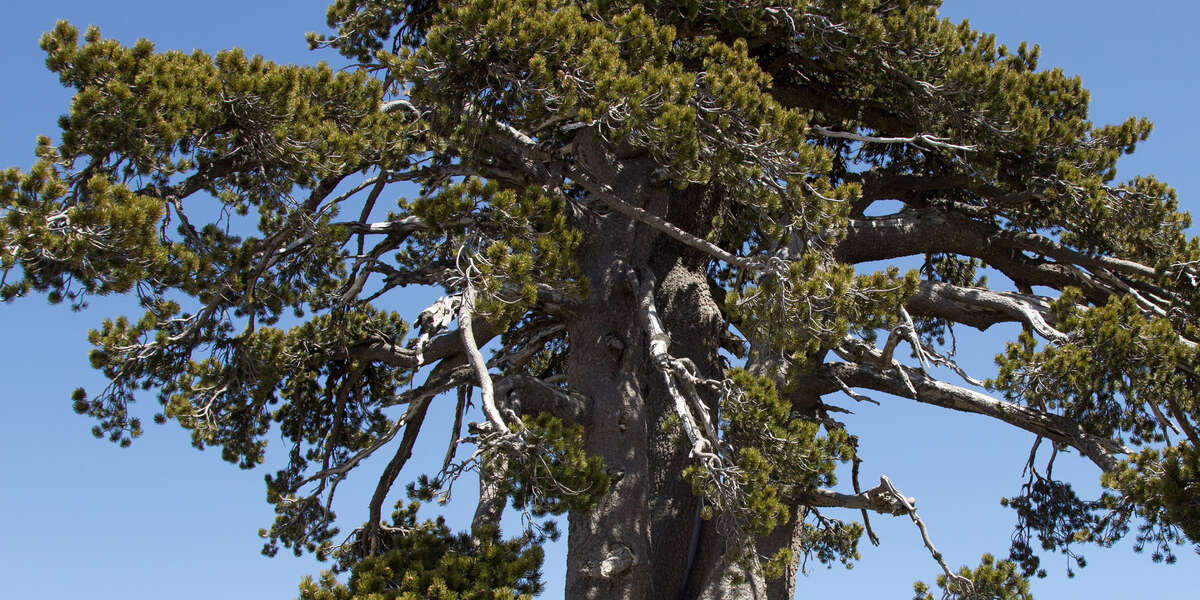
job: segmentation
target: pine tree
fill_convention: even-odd
[[[330,35],[310,35],[310,46],[335,49],[354,66],[283,66],[241,53],[158,53],[148,40],[128,47],[63,22],[41,39],[48,66],[75,94],[57,145],[40,138],[33,167],[0,178],[0,298],[40,295],[75,306],[103,293],[136,295],[145,315],[107,320],[90,334],[92,364],[111,381],[100,393],[75,392],[74,409],[95,418],[94,434],[126,446],[142,432],[138,393],[157,394],[156,422],[173,421],[244,469],[263,463],[269,436],[284,436],[286,464],[266,481],[278,518],[261,532],[270,555],[282,548],[331,560],[331,572],[301,585],[302,599],[527,598],[540,592],[541,545],[558,534],[549,517],[566,514],[569,532],[566,598],[791,598],[802,560],[852,563],[874,513],[910,516],[924,538],[945,594],[960,598],[1025,598],[1045,552],[1068,554],[1128,537],[1170,563],[1179,544],[1200,543],[1199,434],[1200,249],[1170,187],[1148,176],[1116,183],[1115,163],[1151,133],[1145,119],[1099,127],[1088,120],[1088,94],[1078,79],[1038,67],[1038,48],[997,46],[995,38],[937,18],[938,0],[819,0],[803,1],[337,0],[327,11]],[[1017,525],[1007,561],[986,554],[977,568],[952,571],[914,505],[886,475],[864,490],[855,434],[837,419],[842,404],[877,392],[995,419],[1034,435],[1024,487],[1009,499]],[[985,328],[1018,323],[991,379],[979,382],[954,363],[954,327]],[[353,531],[339,534],[331,507],[336,487],[371,456],[391,457]],[[418,504],[436,502],[468,471],[479,472],[478,508],[467,532],[417,517]],[[440,470],[401,486],[400,475],[423,428],[450,429],[452,441]],[[1051,470],[1059,452],[1078,452],[1102,470],[1103,497],[1083,500]],[[417,315],[389,310],[398,294],[429,285],[446,294]],[[454,422],[424,422],[432,401],[456,392]],[[523,512],[527,529],[505,538],[498,525],[506,509]]]

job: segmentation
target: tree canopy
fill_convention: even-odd
[[[104,321],[91,335],[93,365],[111,381],[105,389],[75,392],[74,409],[95,418],[94,434],[127,446],[142,432],[142,418],[173,421],[244,469],[263,463],[269,437],[282,435],[287,464],[266,481],[278,518],[262,531],[266,551],[311,552],[332,561],[332,573],[302,585],[302,598],[517,598],[539,593],[540,544],[559,535],[548,516],[568,514],[567,598],[791,597],[801,561],[852,562],[873,513],[911,516],[941,571],[937,585],[954,597],[1024,598],[1046,552],[1068,554],[1130,536],[1158,560],[1174,561],[1176,546],[1200,542],[1196,383],[1199,247],[1170,187],[1150,177],[1116,180],[1116,162],[1151,132],[1145,119],[1100,126],[1088,120],[1088,94],[1078,79],[1038,67],[1038,47],[1005,48],[988,35],[937,18],[937,1],[893,0],[763,2],[337,1],[327,11],[331,33],[310,35],[310,45],[338,50],[354,67],[281,66],[240,52],[158,53],[147,40],[128,47],[63,22],[41,40],[48,66],[75,94],[57,143],[40,138],[32,168],[6,171],[0,184],[0,298],[38,295],[79,307],[95,294],[133,294],[145,315]],[[985,555],[977,568],[954,571],[938,551],[913,501],[885,476],[868,488],[859,475],[886,471],[857,456],[858,437],[837,415],[874,392],[986,416],[1033,434],[1025,487],[1008,499],[1017,527],[1006,561]],[[1022,326],[985,382],[957,367],[954,327]],[[417,502],[436,503],[467,470],[480,473],[479,509],[465,534],[417,517]],[[336,488],[373,455],[390,457],[352,531],[338,532],[331,507]],[[452,431],[442,468],[403,487],[398,479],[422,430]],[[1100,468],[1104,496],[1085,500],[1052,474],[1058,453],[1077,452]],[[395,313],[391,297],[423,285],[446,294],[416,316]],[[428,407],[457,391],[454,422],[425,422]],[[500,533],[499,517],[507,508],[527,514],[525,531]],[[161,405],[144,413],[134,399],[151,390]]]

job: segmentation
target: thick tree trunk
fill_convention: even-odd
[[[568,367],[570,389],[590,398],[590,409],[583,417],[586,451],[602,458],[613,481],[609,492],[591,512],[570,514],[565,598],[572,599],[638,599],[651,597],[654,560],[649,507],[650,489],[650,461],[648,443],[652,428],[646,406],[652,372],[646,368],[646,348],[636,325],[634,297],[624,276],[625,263],[617,258],[607,261],[596,260],[583,265],[591,286],[589,298],[579,317],[568,330],[572,350]],[[614,247],[601,248],[593,241],[585,253],[608,257]],[[605,245],[621,242],[615,238]]]
[[[751,577],[751,583],[732,590],[728,585],[732,567],[723,559],[726,546],[712,523],[699,520],[699,501],[680,474],[689,463],[687,449],[673,442],[663,429],[663,420],[673,414],[673,403],[666,390],[664,377],[649,358],[647,336],[638,317],[636,295],[627,274],[649,270],[659,282],[654,300],[672,337],[670,353],[693,360],[703,375],[717,377],[722,369],[717,351],[723,320],[708,288],[704,257],[663,235],[615,213],[587,216],[585,241],[577,254],[580,266],[589,283],[589,295],[569,329],[571,351],[568,374],[571,390],[589,396],[591,409],[583,418],[587,451],[602,457],[614,481],[610,491],[591,512],[570,514],[565,598],[569,599],[678,600],[729,598],[761,598],[762,583]],[[713,201],[702,194],[670,191],[650,186],[653,163],[637,159],[618,160],[594,144],[595,160],[586,162],[590,173],[609,183],[622,198],[655,214],[692,227],[705,225]]]
[[[571,390],[589,397],[590,410],[582,418],[587,452],[602,457],[612,481],[611,489],[591,512],[570,514],[565,598],[572,599],[639,599],[652,597],[655,566],[649,505],[651,461],[648,442],[653,432],[647,404],[654,373],[647,363],[645,342],[637,325],[635,296],[627,278],[628,269],[645,264],[653,238],[616,213],[604,215],[588,214],[579,225],[588,232],[577,255],[580,268],[589,285],[588,297],[567,330],[571,350],[567,374]],[[619,171],[615,168],[619,163],[599,141],[582,137],[578,141],[585,167],[614,183],[614,191],[629,199],[646,197],[650,165],[623,165]]]

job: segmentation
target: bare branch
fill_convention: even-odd
[[[886,488],[881,485],[859,493],[853,494],[846,494],[829,490],[819,489],[807,495],[802,499],[802,503],[807,506],[855,509],[889,515],[898,516],[906,513],[906,508],[891,495]]]
[[[629,276],[631,284],[638,293],[640,318],[649,338],[649,352],[652,360],[663,375],[668,391],[674,402],[675,411],[691,444],[691,455],[700,459],[713,469],[733,465],[733,461],[725,455],[718,435],[704,407],[699,405],[694,412],[687,396],[680,388],[681,383],[694,383],[697,377],[683,360],[672,357],[668,351],[670,339],[657,314],[653,296],[655,281],[653,274],[646,272],[639,276],[631,270]]]
[[[964,287],[938,282],[922,281],[918,290],[907,302],[907,309],[916,315],[945,318],[984,329],[992,324],[1006,321],[1026,324],[1039,335],[1051,342],[1066,341],[1067,335],[1052,326],[1053,316],[1050,311],[1049,299],[1037,296],[1007,292],[997,292],[983,288]]]
[[[812,129],[822,136],[866,143],[899,144],[909,144],[970,152],[976,151],[976,147],[972,145],[961,145],[949,143],[946,139],[920,133],[910,137],[883,137],[869,136],[847,132],[835,131],[819,125],[813,125]]]
[[[482,461],[478,470],[479,482],[479,497],[471,525],[471,531],[477,535],[489,528],[498,528],[506,504],[507,496],[503,493],[502,480],[508,468],[508,458],[501,452],[497,452]]]
[[[487,366],[478,348],[473,331],[472,322],[476,299],[476,291],[468,278],[459,305],[458,319],[460,335],[466,355],[471,366],[474,370],[480,387],[481,401],[485,415],[498,434],[508,432],[508,426],[496,406],[491,377],[488,372]]]
[[[924,544],[932,556],[942,569],[947,579],[947,589],[954,587],[962,594],[968,596],[973,592],[974,586],[970,580],[955,573],[949,568],[942,555],[933,544],[926,526],[917,513],[914,502],[900,493],[893,485],[887,475],[880,475],[881,484],[894,499],[901,504],[921,533]]]
[[[819,367],[817,376],[827,378],[829,382],[827,393],[840,391],[839,380],[851,386],[871,389],[945,408],[989,416],[1049,439],[1075,448],[1104,471],[1114,470],[1119,462],[1117,456],[1131,451],[1115,441],[1088,433],[1077,423],[1065,417],[1039,411],[1013,403],[997,399],[979,392],[926,377],[917,371],[898,364],[892,371],[886,374],[870,367],[851,363],[829,363]],[[899,375],[904,371],[912,385],[911,390]]]

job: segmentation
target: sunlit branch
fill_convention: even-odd
[[[854,494],[846,494],[828,490],[820,489],[804,496],[800,502],[806,506],[855,509],[895,516],[905,514],[906,510],[884,486],[880,485],[865,491]],[[909,502],[916,502],[910,498]]]
[[[827,363],[818,369],[816,376],[830,379],[827,393],[840,391],[839,381],[850,386],[876,390],[946,408],[989,416],[1049,439],[1075,448],[1103,470],[1110,471],[1116,467],[1121,454],[1128,454],[1129,450],[1115,441],[1088,433],[1081,425],[1066,417],[1043,412],[1013,403],[997,399],[979,392],[926,377],[918,371],[897,363],[886,372],[859,364],[847,363]]]
[[[690,399],[680,388],[682,382],[696,379],[695,375],[685,362],[670,355],[668,351],[670,339],[657,314],[653,296],[656,280],[648,271],[640,274],[630,271],[629,276],[631,285],[638,293],[640,318],[649,338],[649,353],[654,363],[662,373],[669,393],[672,398],[676,415],[679,419],[691,445],[691,456],[701,459],[713,469],[731,465],[733,461],[725,456],[721,443],[711,420],[698,399]],[[697,405],[693,411],[693,404]]]
[[[976,151],[976,147],[972,145],[961,145],[949,143],[946,139],[924,134],[919,134],[909,137],[886,137],[868,136],[849,132],[835,131],[819,125],[813,125],[812,129],[822,136],[866,143],[895,144],[909,144],[970,152]]]
[[[945,561],[941,553],[933,544],[924,521],[919,516],[913,503],[896,489],[888,477],[885,475],[880,477],[881,484],[896,501],[901,504],[919,530],[924,544],[934,559],[942,569],[947,581],[947,589],[954,587],[957,591],[965,596],[970,597],[974,588],[971,581],[953,572]]]
[[[497,434],[508,432],[508,425],[496,406],[491,377],[488,372],[487,366],[479,350],[473,330],[472,323],[476,300],[476,292],[469,278],[465,284],[465,288],[460,299],[458,317],[460,337],[469,363],[474,370],[480,388],[481,402],[485,415]]]
[[[1026,325],[1043,338],[1052,342],[1063,342],[1068,336],[1051,325],[1049,320],[1053,318],[1047,298],[1011,292],[998,292],[983,288],[957,286],[940,282],[922,281],[917,292],[907,301],[907,309],[918,316],[943,318],[982,329],[999,322],[1014,322]]]

